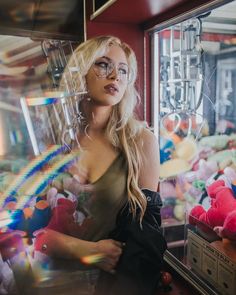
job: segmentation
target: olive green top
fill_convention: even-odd
[[[86,216],[82,222],[81,225],[83,229],[81,239],[92,241],[96,241],[103,239],[107,237],[109,232],[114,229],[116,220],[116,216],[119,211],[124,205],[127,200],[127,177],[128,171],[127,162],[122,153],[120,153],[103,175],[96,181],[92,183],[93,187],[93,192],[83,199],[82,203],[79,196],[79,207],[83,208],[83,212]]]
[[[111,230],[115,228],[116,217],[119,211],[124,205],[127,200],[127,190],[126,186],[128,169],[127,162],[122,153],[120,153],[103,175],[95,182],[93,184],[93,192],[89,193],[85,192],[79,195],[78,200],[78,206],[77,210],[78,214],[77,218],[80,225],[79,238],[91,241],[97,241],[106,238]],[[94,290],[94,285],[99,275],[99,271],[94,269],[94,265],[85,265],[76,260],[54,258],[51,262],[51,269],[45,270],[41,273],[42,280],[36,287],[37,294],[41,295],[46,293],[47,295],[64,294],[93,294]]]

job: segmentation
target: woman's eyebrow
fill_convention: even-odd
[[[110,58],[106,56],[103,56],[99,58],[103,58],[109,60],[107,61],[112,61],[112,59],[110,59]]]
[[[106,56],[102,56],[102,57],[99,58],[103,58],[113,63],[115,62],[110,58]],[[124,65],[128,66],[128,64],[124,62],[119,62],[119,65]]]

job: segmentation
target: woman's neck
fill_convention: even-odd
[[[91,100],[87,103],[82,105],[82,114],[85,118],[85,126],[87,126],[87,132],[95,133],[99,133],[104,131],[106,127],[112,110],[112,106],[101,106],[95,105]]]

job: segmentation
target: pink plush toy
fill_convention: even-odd
[[[191,183],[195,180],[203,180],[205,181],[216,172],[218,171],[218,169],[217,162],[213,161],[207,161],[203,159],[201,159],[198,161],[198,165],[196,165],[194,172],[193,170],[189,172],[185,173],[184,178],[185,176],[186,181],[190,182]]]
[[[207,189],[208,194],[211,199],[211,207],[207,211],[200,205],[195,206],[190,212],[189,217],[189,223],[193,225],[197,225],[199,228],[205,232],[209,229],[216,229],[216,233],[222,233],[222,235],[227,232],[227,227],[232,232],[236,233],[236,213],[233,214],[236,210],[236,200],[231,189],[224,184],[226,183],[222,180],[217,180],[210,185]],[[222,226],[225,230],[223,232]],[[232,213],[232,216],[230,214]]]

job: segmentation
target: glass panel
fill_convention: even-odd
[[[0,294],[14,294],[16,285],[20,294],[26,294],[26,286],[30,289],[35,282],[36,276],[32,274],[33,244],[35,230],[43,228],[48,221],[50,208],[46,201],[46,194],[52,182],[59,179],[76,158],[75,154],[64,154],[66,145],[59,144],[55,137],[55,128],[52,124],[51,116],[56,117],[57,129],[65,128],[65,138],[73,136],[72,123],[76,111],[72,102],[77,101],[79,96],[76,96],[73,88],[68,80],[66,93],[59,92],[59,83],[62,78],[62,74],[69,58],[73,55],[73,48],[79,45],[74,42],[58,40],[43,40],[33,41],[30,37],[0,36],[0,167],[0,289]],[[57,104],[62,104],[63,114],[58,114],[56,108]],[[46,202],[43,208],[37,207],[40,202]],[[70,68],[71,73],[76,69]]]
[[[154,88],[154,123],[158,116],[158,124],[154,125],[155,131],[159,136],[161,165],[160,174],[160,192],[164,205],[162,209],[163,228],[168,244],[170,253],[187,267],[195,272],[209,284],[225,294],[232,294],[236,292],[232,282],[230,286],[221,276],[223,271],[220,267],[219,255],[229,260],[232,265],[236,266],[236,261],[233,257],[229,258],[229,249],[235,254],[236,227],[232,225],[235,221],[236,205],[235,195],[236,173],[235,154],[236,140],[236,30],[236,0],[213,10],[176,24],[154,34],[155,59],[154,64],[158,65],[154,70],[155,75]],[[218,191],[222,191],[222,200],[218,201]],[[226,246],[224,238],[228,239],[230,245]],[[230,221],[225,217],[232,213]],[[234,288],[230,292],[227,288]],[[208,247],[209,251],[203,248]]]

